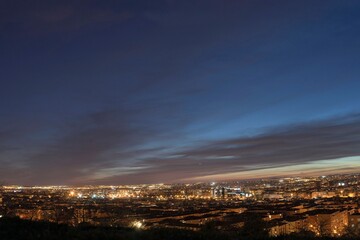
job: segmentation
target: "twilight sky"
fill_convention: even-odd
[[[213,181],[283,175],[327,174],[335,172],[360,171],[360,1],[305,0],[301,1],[275,0],[158,0],[154,1],[126,0],[63,0],[55,1],[1,0],[0,8],[0,180],[10,184],[37,185],[54,184],[112,184]]]

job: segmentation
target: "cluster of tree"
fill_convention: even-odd
[[[129,228],[109,227],[96,227],[84,224],[76,227],[72,227],[64,224],[60,224],[45,222],[37,222],[26,220],[21,220],[17,218],[0,218],[0,239],[12,240],[16,240],[20,239],[25,240],[61,240],[65,239],[70,240],[139,240],[214,240],[237,240],[264,239],[292,240],[333,239],[329,237],[317,238],[311,232],[302,231],[296,234],[274,238],[270,238],[267,233],[266,224],[255,218],[249,220],[241,230],[235,231],[220,231],[214,223],[207,223],[201,231],[193,231],[165,228],[161,228],[146,230],[138,230]],[[357,233],[349,231],[349,235],[339,238],[332,238],[339,240],[359,239]]]

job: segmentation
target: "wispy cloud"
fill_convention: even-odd
[[[243,173],[251,172],[256,170],[259,174],[262,170],[275,169],[281,167],[292,167],[309,163],[315,163],[319,161],[335,159],[360,155],[360,114],[297,125],[282,127],[271,130],[263,134],[252,137],[245,137],[220,141],[211,142],[166,156],[160,156],[155,159],[149,159],[144,162],[151,167],[137,173],[124,176],[113,177],[104,181],[130,182],[132,181],[141,182],[172,182],[182,180],[210,179],[214,174],[218,179],[231,173],[233,177],[241,178]],[[324,167],[323,172],[330,170],[331,164],[328,169]],[[278,174],[284,175],[283,171]]]
[[[243,176],[244,174],[315,163],[323,159],[336,159],[359,155],[359,115],[289,126],[285,124],[337,114],[359,111],[358,88],[358,34],[354,34],[359,21],[357,11],[358,3],[346,4],[330,1],[327,5],[310,1],[306,4],[293,1],[265,2],[249,1],[151,1],[122,0],[118,1],[82,0],[41,1],[9,0],[0,2],[0,56],[1,68],[0,109],[0,178],[12,183],[33,184],[134,183],[184,181],[226,176]],[[258,131],[261,127],[279,124],[280,128]],[[248,132],[261,135],[243,137]]]
[[[62,132],[58,137],[53,137],[50,143],[45,145],[38,153],[26,160],[28,169],[32,173],[29,182],[41,183],[45,179],[50,179],[54,183],[71,183],[84,182],[95,172],[104,168],[114,167],[118,164],[124,163],[131,155],[129,149],[141,143],[150,137],[150,129],[144,130],[131,125],[131,114],[125,111],[103,111],[88,115],[74,122],[63,127]]]
[[[179,136],[174,132],[165,134],[167,127],[161,128],[137,125],[134,119],[134,112],[119,111],[102,111],[87,115],[74,122],[65,125],[54,135],[46,138],[48,142],[42,141],[35,151],[16,156],[12,154],[26,150],[29,146],[19,144],[15,144],[19,149],[10,149],[12,141],[22,137],[13,131],[2,131],[0,135],[0,160],[5,170],[0,172],[4,181],[13,182],[21,181],[30,184],[42,184],[45,178],[48,184],[106,184],[196,181],[257,177],[264,175],[286,175],[286,171],[303,171],[304,174],[314,172],[333,172],[335,167],[343,162],[347,170],[358,169],[360,165],[356,160],[347,161],[343,159],[355,156],[360,156],[360,113],[352,115],[296,125],[279,127],[271,129],[262,134],[250,137],[242,137],[219,141],[205,142],[180,149],[166,140]],[[153,144],[158,141],[158,145]],[[15,157],[16,161],[12,162]]]

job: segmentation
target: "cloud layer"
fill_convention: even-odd
[[[164,126],[151,128],[136,124],[136,119],[133,114],[125,111],[101,111],[81,118],[70,124],[62,125],[47,143],[42,142],[31,151],[27,150],[26,143],[21,147],[17,139],[27,139],[13,131],[2,131],[0,135],[0,152],[2,167],[1,175],[6,182],[16,182],[21,175],[21,181],[33,184],[40,184],[46,179],[48,184],[104,184],[147,183],[212,180],[216,175],[216,179],[227,178],[228,174],[235,178],[240,178],[248,172],[255,171],[259,172],[282,167],[288,167],[294,170],[298,166],[320,162],[324,160],[336,160],[347,157],[360,156],[360,114],[354,114],[347,116],[289,126],[278,127],[266,130],[261,134],[249,137],[242,137],[208,142],[204,141],[178,146],[173,141],[179,133]],[[331,164],[322,171],[331,171]],[[354,169],[360,165],[353,162]],[[29,132],[32,136],[38,129]],[[278,174],[283,175],[283,171]]]
[[[145,160],[143,163],[151,167],[137,173],[108,179],[104,182],[156,182],[193,181],[198,178],[211,180],[212,175],[231,174],[239,173],[235,177],[242,178],[242,174],[248,171],[269,169],[274,168],[300,165],[308,163],[312,163],[323,160],[329,160],[360,155],[360,114],[355,115],[292,126],[281,127],[268,131],[263,134],[251,137],[244,137],[233,139],[212,142],[193,147],[164,156],[158,156],[157,158]],[[327,168],[322,170],[326,172]]]
[[[359,155],[359,114],[334,119],[323,116],[343,116],[360,111],[359,91],[360,33],[359,0],[341,2],[334,0],[324,2],[282,0],[274,2],[261,0],[239,1],[198,0],[192,1],[98,0],[63,0],[45,1],[9,0],[0,2],[0,181],[22,184],[111,184],[191,181],[237,177],[283,168],[292,170],[327,159],[334,164],[344,157]],[[349,169],[358,164],[352,162],[343,167]],[[268,126],[279,126],[275,130]]]

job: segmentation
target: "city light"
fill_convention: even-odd
[[[269,222],[272,227],[268,230],[270,235],[289,234],[299,231],[304,228],[319,236],[323,234],[319,229],[319,221],[327,221],[329,235],[342,236],[347,226],[360,227],[360,212],[356,206],[360,188],[360,174],[337,175],[313,177],[292,177],[277,179],[261,179],[249,181],[240,181],[216,183],[176,184],[167,184],[104,186],[68,187],[64,186],[36,187],[4,186],[0,191],[0,207],[6,208],[12,215],[24,219],[30,219],[34,221],[54,221],[75,226],[83,222],[93,225],[126,226],[136,229],[150,229],[154,227],[170,227],[174,228],[199,230],[209,221],[213,221],[236,228],[241,228],[248,216],[260,215],[263,221]],[[68,218],[58,219],[58,213],[62,213]],[[5,206],[12,206],[11,211]],[[27,208],[22,207],[26,202]],[[5,215],[1,213],[0,218]]]
[[[140,221],[136,221],[132,222],[131,226],[137,229],[142,229],[143,227],[143,223]]]

